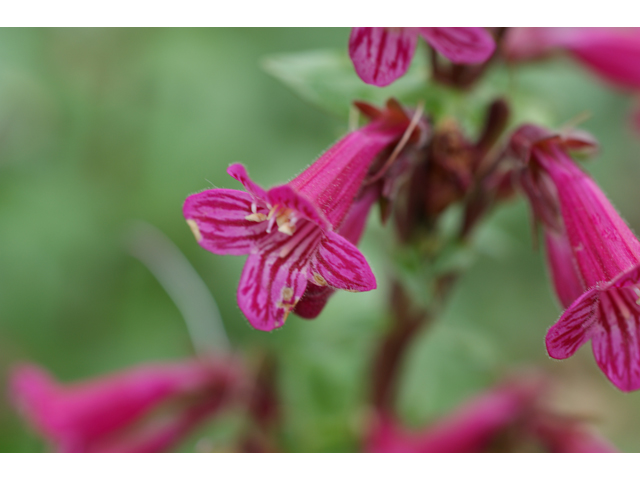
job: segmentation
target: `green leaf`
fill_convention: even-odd
[[[334,51],[328,50],[275,55],[265,58],[262,64],[265,71],[286,85],[302,98],[324,110],[343,118],[348,118],[351,104],[354,100],[365,100],[379,105],[391,97],[406,102],[414,101],[421,97],[428,80],[428,72],[422,55],[417,54],[407,74],[389,86],[383,88],[366,84],[358,77],[345,49],[344,51]]]
[[[500,359],[498,347],[479,330],[470,325],[451,318],[436,319],[436,324],[422,332],[416,340],[406,360],[405,367],[400,384],[399,409],[408,423],[418,426],[448,414],[460,404],[493,385],[498,378]]]

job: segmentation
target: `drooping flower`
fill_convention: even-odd
[[[300,300],[309,284],[353,291],[366,291],[376,288],[375,278],[365,258],[353,244],[337,233],[353,203],[372,164],[379,154],[399,141],[411,123],[407,115],[396,102],[391,101],[379,117],[364,127],[346,135],[303,172],[288,183],[265,191],[249,179],[243,165],[236,164],[229,166],[228,173],[242,183],[247,192],[225,189],[213,189],[189,196],[184,203],[183,213],[199,244],[215,254],[249,255],[242,274],[237,296],[239,306],[253,327],[262,330],[271,330],[282,326],[288,315]],[[418,132],[414,130],[412,138],[420,138]]]
[[[623,89],[640,90],[640,28],[560,28],[546,27],[544,28],[517,28],[509,29],[505,42],[505,54],[510,60],[521,61],[541,57],[553,52],[565,51],[602,78]]]
[[[558,294],[566,310],[547,334],[546,343],[549,356],[563,360],[573,355],[579,347],[590,340],[596,361],[602,371],[620,390],[629,391],[640,389],[640,243],[594,181],[576,165],[566,152],[572,144],[555,135],[546,134],[529,141],[523,157],[527,165],[523,177],[532,188],[525,188],[537,217],[546,229],[549,262]],[[524,127],[512,137],[512,143],[517,143],[534,131],[529,127]]]
[[[349,53],[357,73],[364,82],[382,87],[388,85],[405,74],[413,57],[419,35],[423,38],[437,51],[454,63],[459,64],[475,64],[485,62],[495,51],[495,41],[489,32],[481,27],[430,27],[410,28],[372,27],[356,27],[352,29],[349,41]]]
[[[523,446],[529,447],[532,441],[544,450],[551,452],[611,452],[616,451],[611,444],[579,422],[551,413],[541,400],[546,386],[542,378],[525,377],[518,380],[506,382],[471,399],[447,415],[422,430],[410,431],[403,427],[395,420],[387,416],[377,418],[366,442],[367,451],[377,453],[479,453],[495,451],[518,451]]]
[[[10,388],[14,402],[34,428],[52,443],[56,450],[66,452],[150,452],[163,451],[171,447],[204,418],[213,416],[236,397],[244,386],[244,376],[237,364],[226,360],[203,362],[195,360],[177,364],[149,364],[104,377],[69,385],[60,385],[38,366],[30,365],[19,366],[12,372]],[[166,411],[158,412],[157,407],[167,405]]]

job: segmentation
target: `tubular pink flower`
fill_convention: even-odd
[[[382,151],[398,142],[410,123],[409,118],[392,102],[387,110],[365,127],[348,134],[326,152],[314,163],[289,183],[265,191],[250,180],[243,166],[239,164],[230,165],[228,173],[243,184],[248,193],[224,189],[208,190],[188,197],[182,210],[200,245],[216,254],[249,255],[242,274],[237,296],[239,306],[254,328],[268,331],[282,326],[303,295],[308,285],[355,291],[366,291],[377,288],[375,278],[365,258],[352,243],[336,233],[352,205],[373,162]]]
[[[33,426],[44,436],[52,442],[58,451],[74,452],[103,451],[162,451],[174,444],[204,415],[212,415],[227,401],[240,383],[242,375],[238,368],[227,362],[207,363],[192,361],[178,364],[155,364],[140,366],[124,372],[63,387],[37,366],[26,365],[16,368],[12,374],[10,388],[14,402]],[[132,427],[161,404],[177,400],[187,401],[181,408],[179,403],[174,411],[137,430]]]
[[[349,53],[357,73],[364,82],[382,87],[388,85],[405,74],[414,55],[418,37],[421,36],[436,50],[455,64],[473,64],[485,62],[495,51],[495,41],[489,32],[480,27],[431,27],[409,28],[373,27],[356,27],[352,29],[349,41]]]
[[[556,137],[534,142],[529,149],[529,173],[536,176],[539,185],[549,183],[553,189],[549,203],[555,202],[561,220],[559,226],[546,223],[549,261],[559,297],[567,309],[545,337],[549,356],[563,360],[573,355],[579,347],[590,340],[596,361],[602,371],[620,390],[629,391],[640,389],[640,243],[593,180],[574,163],[565,151],[567,146]],[[530,195],[533,204],[541,202]]]
[[[498,434],[522,417],[528,411],[539,394],[542,385],[538,382],[525,381],[507,383],[472,399],[448,415],[421,432],[408,432],[396,425],[394,421],[388,418],[381,419],[368,442],[368,451],[376,453],[462,453],[485,452]]]
[[[575,419],[552,413],[544,401],[545,394],[548,384],[547,379],[534,374],[506,382],[471,399],[444,417],[420,431],[408,431],[387,415],[377,420],[367,440],[366,450],[375,453],[482,453],[494,451],[518,451],[522,446],[529,447],[532,440],[546,451],[562,453],[585,453],[616,452],[615,447],[587,425]]]
[[[635,90],[640,89],[640,29],[636,28],[546,28],[522,28],[510,29],[507,35],[505,47],[505,53],[511,60],[524,60],[542,56],[555,50],[563,50],[568,52],[584,65],[602,78],[621,88]]]
[[[586,289],[584,283],[577,270],[573,258],[571,246],[565,232],[561,233],[557,233],[551,230],[545,230],[545,242],[548,264],[554,286],[561,303],[564,308],[568,308]]]
[[[602,437],[599,433],[578,421],[570,418],[563,418],[556,415],[542,413],[534,416],[529,423],[533,434],[543,442],[550,453],[614,453],[618,451],[608,440]]]

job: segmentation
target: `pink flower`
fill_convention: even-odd
[[[614,453],[618,451],[610,442],[595,431],[576,419],[567,418],[545,412],[540,412],[533,416],[529,423],[529,427],[533,435],[544,444],[550,453]]]
[[[640,243],[593,180],[577,166],[566,153],[571,144],[557,136],[548,135],[529,143],[528,150],[524,157],[528,165],[524,178],[532,188],[526,188],[534,210],[546,229],[549,262],[559,297],[567,309],[545,337],[549,356],[563,360],[573,355],[580,346],[591,340],[595,359],[600,368],[617,387],[625,391],[640,389],[640,250]],[[512,143],[517,143],[527,136],[529,127],[524,127],[513,136]]]
[[[73,452],[102,452],[111,451],[124,452],[163,451],[173,445],[203,418],[213,416],[238,393],[243,381],[243,374],[237,366],[227,361],[204,362],[195,361],[173,364],[152,364],[141,366],[116,374],[66,386],[60,385],[38,366],[24,365],[15,369],[11,375],[10,388],[14,402],[31,424],[60,451]],[[172,405],[163,415],[152,415],[149,422],[141,422],[161,405]]]
[[[623,29],[617,28],[546,28],[520,28],[510,29],[507,35],[505,47],[505,53],[511,60],[524,60],[542,56],[553,51],[566,51],[588,68],[604,79],[624,89],[640,90],[640,29],[634,28]]]
[[[575,452],[592,453],[617,451],[610,443],[582,423],[576,420],[551,413],[542,400],[547,384],[542,378],[526,376],[518,380],[507,382],[473,398],[433,424],[419,431],[408,431],[387,415],[377,420],[367,440],[367,451],[377,453],[479,453],[495,451],[518,451],[531,448],[532,443],[549,452]]]
[[[490,33],[481,27],[432,27],[406,28],[356,27],[352,29],[349,41],[349,53],[357,73],[364,82],[381,87],[388,85],[405,74],[414,55],[418,36],[422,36],[433,48],[453,62],[459,64],[473,64],[485,62],[495,51],[495,42]]]
[[[523,417],[532,406],[540,392],[541,386],[538,382],[532,382],[528,381],[507,383],[476,397],[459,407],[450,414],[421,431],[415,432],[406,431],[390,418],[381,418],[369,439],[368,451],[378,453],[467,453],[487,451],[498,434]]]
[[[390,102],[383,114],[363,128],[348,134],[321,156],[317,161],[288,183],[265,191],[250,180],[243,166],[239,164],[230,165],[228,173],[243,184],[248,193],[226,189],[213,189],[189,196],[185,201],[183,212],[200,245],[216,254],[249,255],[240,280],[237,296],[239,306],[253,327],[262,330],[271,330],[282,326],[288,315],[297,305],[309,285],[354,291],[367,291],[376,288],[376,280],[365,258],[353,244],[337,233],[350,209],[373,162],[381,152],[398,142],[411,121],[396,103]]]

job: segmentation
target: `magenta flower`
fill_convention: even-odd
[[[381,152],[398,142],[411,121],[396,103],[391,102],[384,114],[366,126],[345,136],[302,173],[288,183],[265,191],[250,180],[243,166],[239,164],[230,165],[228,173],[243,184],[248,193],[226,189],[213,189],[189,196],[184,203],[183,213],[200,245],[216,254],[249,255],[242,274],[237,295],[238,304],[253,327],[262,330],[271,330],[282,326],[303,295],[308,285],[355,291],[366,291],[377,288],[375,278],[365,258],[354,245],[336,232],[340,228],[358,193],[372,163]]]
[[[595,359],[600,368],[617,387],[625,391],[640,389],[640,254],[640,243],[593,180],[576,165],[565,151],[572,146],[557,136],[548,136],[531,142],[525,155],[529,166],[525,177],[534,188],[526,188],[534,210],[546,229],[549,262],[559,298],[567,309],[547,334],[546,343],[549,356],[563,360],[573,355],[580,346],[591,340]],[[514,135],[515,142],[527,136],[525,127]]]
[[[56,450],[66,452],[143,452],[164,451],[173,445],[205,417],[211,417],[236,396],[243,383],[243,374],[237,366],[227,360],[208,363],[191,361],[177,364],[152,364],[137,367],[124,372],[97,379],[65,386],[59,384],[38,366],[26,365],[16,368],[12,374],[10,388],[14,402],[37,431],[52,442]],[[160,405],[172,405],[162,414],[153,414]]]
[[[422,36],[433,48],[454,63],[461,64],[473,64],[485,62],[495,51],[495,41],[488,31],[480,27],[431,27],[409,28],[356,27],[352,29],[349,41],[349,53],[358,76],[366,83],[381,87],[388,85],[405,74],[414,55],[418,36]]]
[[[624,89],[640,90],[640,28],[546,28],[515,28],[508,31],[505,46],[505,54],[512,60],[524,60],[543,56],[554,51],[566,51],[588,68],[604,79]]]
[[[528,423],[532,434],[545,446],[550,453],[614,453],[618,450],[606,439],[593,429],[576,419],[563,417],[542,411],[533,416]]]
[[[470,400],[445,417],[421,431],[415,432],[407,431],[390,418],[381,418],[369,438],[367,447],[368,451],[376,453],[470,453],[487,451],[498,434],[517,421],[525,415],[539,395],[542,386],[538,381],[524,381],[507,383]]]
[[[551,413],[543,400],[547,383],[543,378],[526,376],[517,380],[504,383],[471,399],[431,425],[418,431],[409,431],[401,426],[393,418],[385,417],[377,419],[367,441],[366,450],[375,453],[481,453],[495,451],[517,451],[531,448],[532,444],[548,452],[582,453],[615,452],[615,448],[605,439],[579,421]]]

